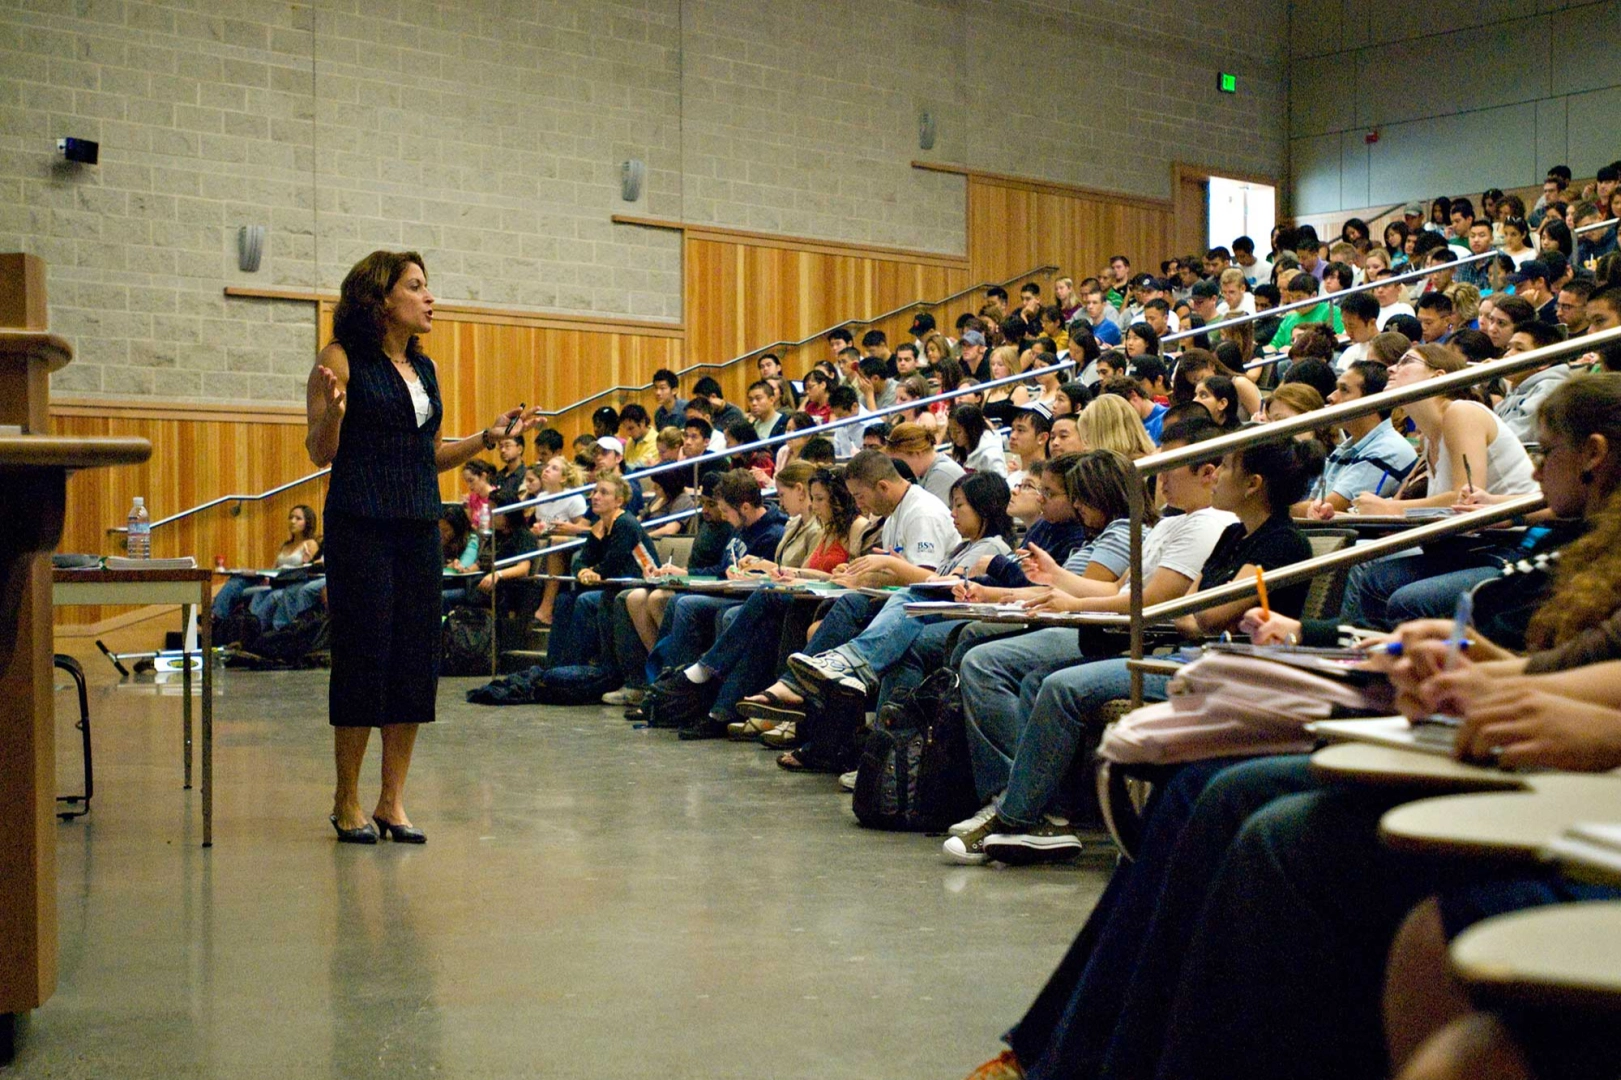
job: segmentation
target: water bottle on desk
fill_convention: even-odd
[[[134,559],[150,559],[150,516],[145,506],[143,497],[135,497],[127,519],[126,551],[127,557]]]
[[[478,564],[481,570],[489,571],[493,569],[494,556],[493,529],[490,509],[487,503],[478,510],[476,525],[479,538]]]

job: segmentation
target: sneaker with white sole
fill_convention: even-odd
[[[986,823],[996,812],[995,800],[988,803],[971,817],[950,826],[947,831],[949,836],[964,836],[976,830]]]
[[[1000,830],[991,832],[983,839],[982,848],[988,858],[1015,865],[1069,860],[1080,854],[1083,845],[1068,820],[1046,815],[1039,824],[1025,829],[1000,822]]]
[[[841,790],[847,792],[854,792],[857,782],[858,770],[852,770],[842,774],[838,777],[838,784]]]
[[[826,651],[813,656],[803,653],[794,653],[788,658],[787,666],[808,692],[819,695],[829,688],[837,687],[865,697],[868,690],[867,684],[857,671],[856,666],[842,654],[836,651]]]
[[[611,691],[602,695],[601,702],[606,705],[623,706],[640,706],[645,699],[646,691],[642,689],[630,688],[624,688],[619,690]]]
[[[1000,829],[1006,830],[1008,826],[993,812],[987,820],[974,830],[962,835],[948,837],[942,847],[942,853],[948,861],[964,865],[981,865],[991,857],[985,849],[985,839]]]

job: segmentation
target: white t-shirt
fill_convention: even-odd
[[[961,541],[946,505],[917,485],[911,483],[899,504],[887,518],[880,533],[880,543],[886,552],[896,554],[915,566],[936,569]]]
[[[1399,302],[1381,308],[1376,323],[1377,330],[1382,333],[1388,320],[1397,315],[1415,316],[1415,312],[1412,306],[1404,302]]]
[[[983,434],[977,447],[970,453],[966,462],[967,468],[976,472],[983,471],[993,472],[1005,477],[1008,471],[1001,435],[994,430],[987,430]]]
[[[1150,531],[1143,541],[1143,579],[1146,584],[1160,568],[1169,569],[1193,581],[1198,579],[1205,564],[1224,530],[1238,520],[1231,512],[1205,508],[1186,514],[1179,514],[1163,518]],[[1129,591],[1129,569],[1121,581],[1120,593]]]
[[[1239,305],[1241,313],[1247,315],[1252,315],[1256,314],[1254,293],[1245,292]],[[1217,305],[1216,314],[1218,318],[1227,315],[1231,309],[1226,300],[1220,300]]]
[[[1341,353],[1335,364],[1336,372],[1343,374],[1354,363],[1367,359],[1367,342],[1350,344]]]
[[[1244,266],[1235,261],[1234,263],[1244,274],[1247,282],[1252,288],[1261,283],[1270,283],[1273,266],[1271,262],[1258,258],[1251,266]]]
[[[534,508],[537,518],[549,524],[583,518],[587,512],[587,499],[582,495],[576,494],[557,500],[539,504]]]

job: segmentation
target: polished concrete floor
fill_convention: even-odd
[[[1088,913],[1107,878],[1106,856],[1059,868],[959,868],[941,862],[938,838],[861,830],[830,777],[785,774],[756,746],[677,742],[670,733],[632,729],[613,708],[476,708],[461,701],[469,678],[441,684],[440,722],[422,733],[408,791],[410,815],[431,837],[427,846],[339,847],[329,829],[331,773],[324,672],[224,673],[217,683],[215,847],[201,850],[197,793],[180,791],[178,684],[122,684],[89,642],[64,642],[92,675],[97,792],[90,816],[58,827],[61,933],[59,990],[32,1018],[11,1077],[243,1077],[942,1078],[960,1077],[999,1049],[998,1034],[1019,1016]],[[71,694],[58,692],[60,788],[73,788],[79,776]],[[366,770],[368,798],[378,782],[375,745]]]

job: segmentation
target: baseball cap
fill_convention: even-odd
[[[606,436],[599,438],[596,442],[596,447],[602,450],[615,452],[623,456],[625,449],[624,443],[616,437],[612,436]]]
[[[1202,280],[1192,286],[1190,292],[1191,296],[1206,299],[1216,298],[1219,294],[1219,289],[1212,281]]]
[[[982,346],[986,345],[986,340],[983,334],[976,330],[968,330],[962,336],[960,344],[966,346]]]
[[[1407,203],[1403,209],[1403,216],[1410,216],[1423,217],[1425,212],[1422,204],[1416,201]]]

